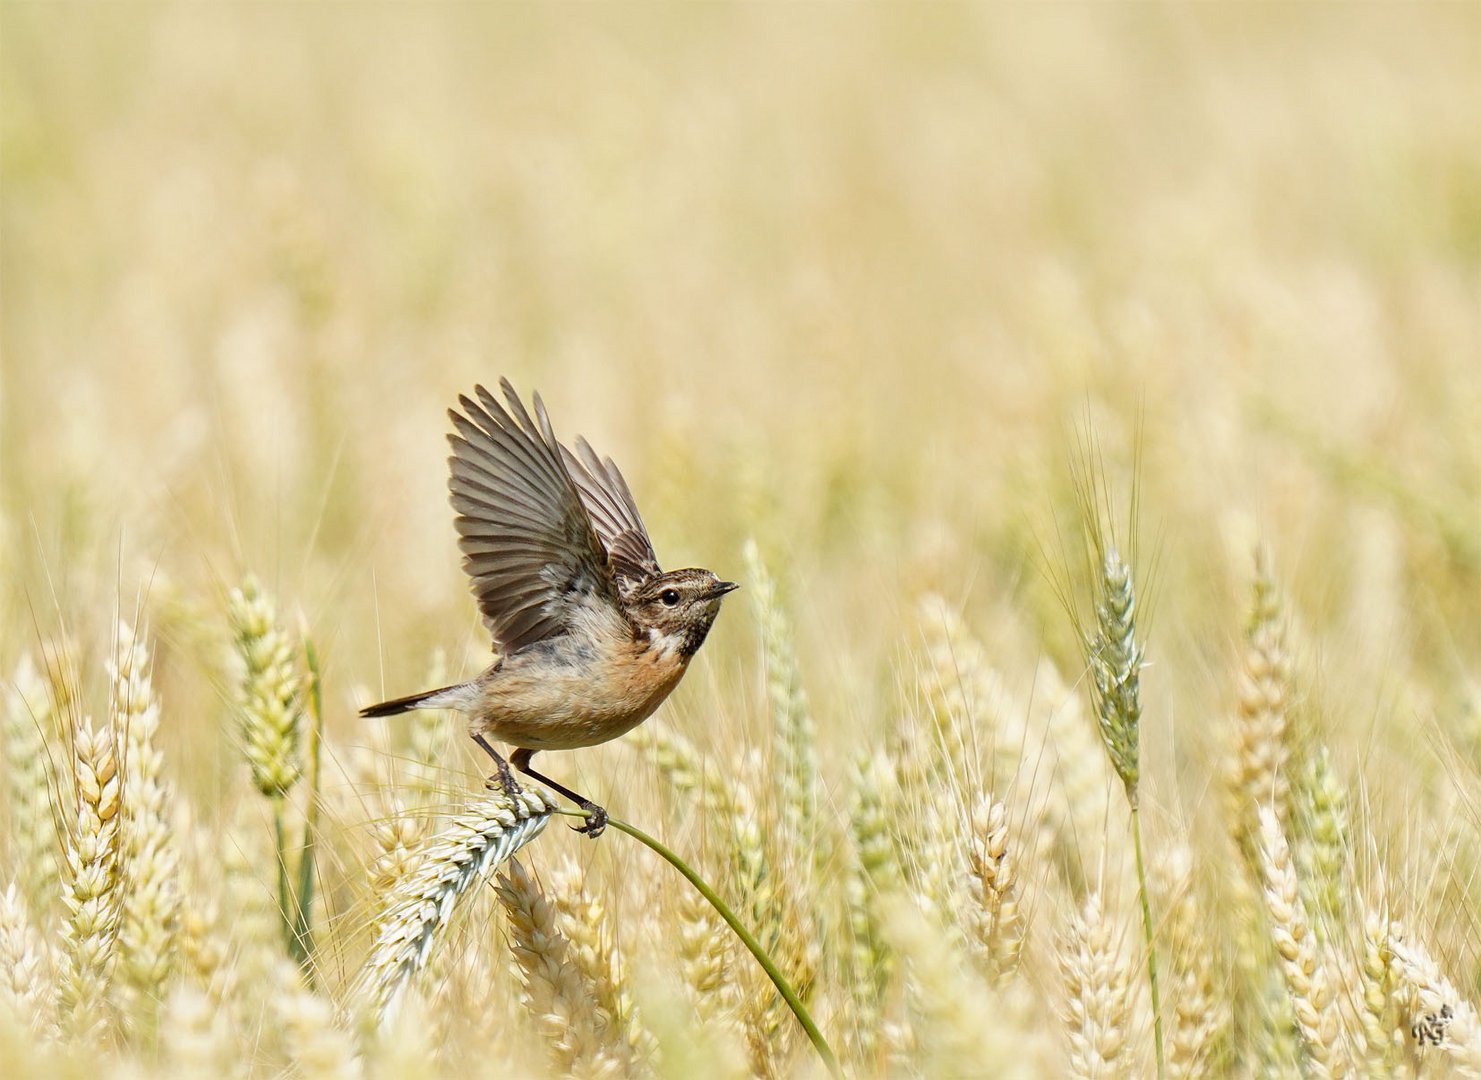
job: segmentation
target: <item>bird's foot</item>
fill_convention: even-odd
[[[593,839],[601,835],[605,828],[608,820],[608,815],[606,809],[588,800],[584,799],[579,801],[580,808],[589,814],[584,825],[578,826],[572,826],[573,830],[584,834]]]
[[[495,789],[496,784],[510,800],[518,799],[522,792],[522,788],[515,778],[508,764],[500,758],[496,763],[497,773],[493,776],[488,778],[486,782],[486,788],[491,791]]]

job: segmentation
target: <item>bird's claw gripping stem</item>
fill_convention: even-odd
[[[584,825],[570,827],[574,830],[594,839],[601,835],[605,828],[608,820],[608,813],[604,808],[588,800],[581,800],[579,804],[582,810],[589,814]]]

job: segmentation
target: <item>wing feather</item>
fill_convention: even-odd
[[[651,542],[634,500],[624,478],[611,458],[600,459],[583,437],[575,439],[576,453],[561,443],[560,450],[565,468],[574,482],[582,503],[605,550],[619,588],[637,584],[661,573]]]
[[[458,400],[462,411],[449,410],[452,423],[449,489],[463,562],[486,625],[500,650],[509,653],[566,631],[572,603],[591,597],[615,604],[616,596],[609,560],[576,484],[538,396],[534,399],[538,422],[532,418],[506,379],[501,381],[504,406],[482,385],[475,388],[476,401],[464,395]]]

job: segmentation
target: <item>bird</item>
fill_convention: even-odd
[[[703,568],[662,571],[627,481],[610,457],[600,458],[583,437],[574,440],[574,450],[558,441],[539,393],[533,394],[533,418],[508,380],[500,379],[503,403],[480,384],[450,411],[449,489],[464,570],[496,652],[492,664],[471,680],[390,700],[360,709],[361,717],[386,717],[417,709],[452,709],[464,712],[471,739],[493,758],[500,786],[512,797],[521,791],[509,765],[576,803],[588,816],[577,830],[595,839],[607,826],[607,809],[531,768],[530,761],[540,751],[578,749],[617,739],[650,717],[676,687],[717,619],[723,597],[739,586]],[[514,748],[507,761],[490,743],[490,737]]]

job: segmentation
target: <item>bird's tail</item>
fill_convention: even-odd
[[[392,716],[416,709],[457,707],[463,703],[472,684],[462,683],[417,693],[365,707],[358,712],[360,716],[366,718]]]

